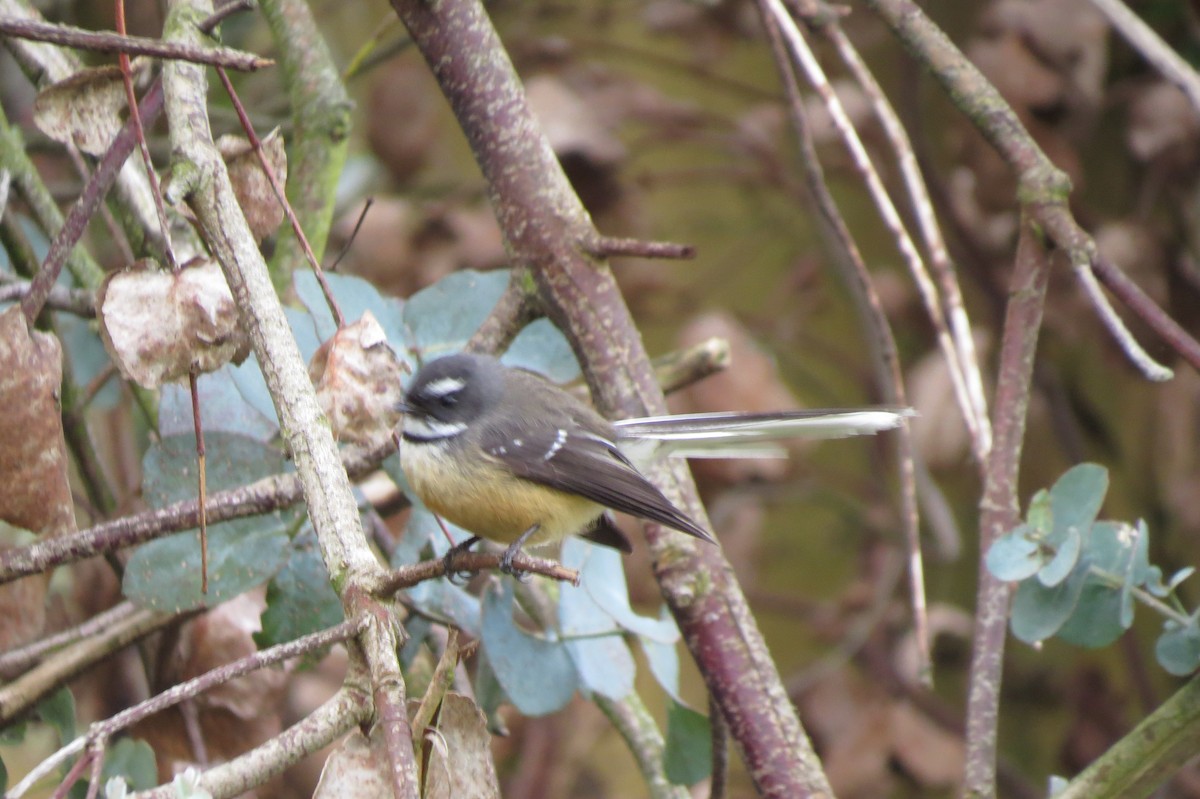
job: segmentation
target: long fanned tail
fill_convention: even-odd
[[[644,442],[658,453],[684,457],[776,457],[786,454],[783,448],[771,443],[786,439],[827,439],[872,434],[897,427],[906,419],[915,415],[913,409],[880,407],[850,410],[808,410],[751,414],[732,412],[692,414],[619,420],[614,423],[619,439],[628,442]],[[635,444],[635,449],[642,449],[643,445]]]

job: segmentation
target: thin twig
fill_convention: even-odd
[[[11,789],[5,799],[17,799],[44,776],[50,773],[74,754],[84,750],[88,742],[98,737],[107,738],[157,713],[233,679],[292,658],[311,653],[358,635],[365,625],[365,618],[359,617],[342,622],[333,627],[258,652],[207,672],[148,699],[103,721],[94,723],[85,735],[77,737],[37,765],[23,780]]]
[[[200,47],[104,31],[91,31],[71,26],[19,19],[0,18],[0,35],[107,53],[142,55],[228,68],[240,71],[254,71],[275,64],[271,59],[224,47]]]
[[[84,289],[74,289],[57,285],[52,287],[46,301],[46,307],[65,312],[87,319],[95,318],[94,296],[92,292]],[[30,281],[19,280],[0,274],[0,302],[6,302],[20,299],[28,295],[31,285]]]
[[[1200,112],[1200,77],[1192,66],[1160,38],[1157,33],[1128,8],[1121,0],[1090,0],[1106,16],[1115,29],[1171,82],[1181,89],[1191,102],[1195,111]]]
[[[587,252],[597,258],[603,259],[614,257],[636,257],[654,259],[690,259],[695,257],[696,251],[693,245],[664,242],[649,241],[633,238],[602,236],[593,241],[586,242],[584,247]]]
[[[24,713],[52,691],[94,664],[153,632],[178,622],[192,614],[160,613],[144,610],[139,610],[95,635],[69,645],[10,683],[0,686],[0,726],[7,724]]]
[[[1097,278],[1133,312],[1197,370],[1200,371],[1200,343],[1177,323],[1116,265],[1098,254],[1092,261],[1092,268]]]
[[[1103,293],[1093,271],[1092,262],[1075,264],[1075,274],[1104,325],[1132,363],[1150,380],[1159,382],[1171,379],[1174,375],[1172,370],[1151,358],[1136,340],[1112,307]]]
[[[197,462],[197,473],[198,483],[197,487],[198,529],[201,560],[201,595],[207,595],[208,583],[208,548],[206,504],[207,498],[206,475],[206,451],[196,373],[194,369],[189,372],[189,386],[192,410]]]
[[[797,80],[788,57],[788,44],[799,59],[799,52],[808,52],[810,61],[814,61],[794,23],[778,0],[760,0],[760,9],[789,99],[791,116],[800,146],[806,184],[818,208],[824,231],[836,246],[837,261],[859,307],[861,317],[865,323],[877,380],[888,402],[900,406],[908,406],[895,340],[865,262],[826,184],[806,118]],[[900,478],[900,500],[908,560],[909,591],[915,638],[918,643],[918,676],[926,683],[932,676],[923,562],[920,545],[913,443],[911,432],[906,425],[899,430],[895,454]],[[906,249],[916,254],[910,238]],[[946,358],[955,358],[952,348]]]
[[[278,179],[261,146],[261,142],[245,109],[225,70],[218,68],[217,73],[227,94],[230,98],[238,117],[264,172],[274,191],[296,236],[320,286],[328,306],[339,329],[345,325],[344,316],[325,277],[324,271],[311,247],[298,219],[287,198],[284,188]]]
[[[0,654],[0,680],[10,681],[49,652],[96,634],[132,615],[137,609],[132,602],[125,601],[92,617],[81,624],[13,650]]]
[[[138,107],[128,53],[121,51],[118,55],[118,62],[126,95],[127,103],[150,186],[160,230],[163,240],[163,249],[167,263],[173,272],[178,272],[180,267],[175,255],[157,173],[154,167]],[[124,0],[116,0],[116,9],[115,20],[119,35],[126,35]]]
[[[829,39],[866,94],[891,144],[906,187],[918,226],[929,254],[929,262],[941,291],[939,298],[942,308],[928,308],[933,323],[940,333],[943,327],[942,316],[932,316],[939,311],[944,313],[948,348],[943,347],[944,357],[953,362],[948,365],[959,406],[969,430],[975,455],[980,464],[990,450],[992,435],[986,399],[972,332],[954,266],[950,259],[919,164],[904,126],[868,67],[832,15],[826,15],[824,23],[817,26],[817,30]],[[913,267],[922,268],[924,263],[916,262]]]
[[[390,573],[380,590],[381,595],[389,595],[426,581],[447,575],[445,559],[439,558],[398,568]],[[544,576],[559,581],[579,586],[579,572],[552,560],[538,558],[519,552],[513,559],[513,566],[520,571]],[[461,552],[454,556],[452,565],[455,572],[474,573],[487,570],[499,570],[502,555],[498,553],[474,552]]]

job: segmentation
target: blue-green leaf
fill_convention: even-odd
[[[572,659],[561,641],[529,634],[516,626],[513,619],[513,591],[509,580],[490,585],[484,593],[482,619],[482,643],[498,682],[517,708],[526,716],[546,715],[565,706],[578,687],[579,681]]]
[[[398,298],[384,296],[369,282],[359,277],[326,272],[325,278],[347,322],[352,323],[360,319],[366,311],[370,311],[382,327],[389,343],[398,353],[408,348],[403,320],[406,304]],[[300,270],[294,273],[294,287],[298,297],[312,317],[320,341],[328,340],[336,331],[336,324],[323,293],[312,270]]]
[[[237,435],[260,442],[270,442],[279,432],[273,409],[267,414],[246,399],[234,378],[232,368],[227,366],[215,372],[199,376],[197,388],[205,437],[218,433]],[[190,389],[186,385],[168,384],[161,388],[159,407],[159,433],[164,439],[181,435],[192,440],[192,458],[194,462],[194,424]]]
[[[666,776],[673,784],[692,785],[708,777],[712,769],[712,751],[711,726],[707,717],[674,700],[670,700],[668,710],[667,735],[664,756],[664,767]]]
[[[1018,581],[1033,576],[1045,565],[1048,555],[1041,547],[1038,542],[1030,537],[1030,527],[1024,523],[1013,530],[997,539],[989,549],[986,558],[987,569],[998,579],[1008,581]]]
[[[122,738],[105,749],[105,756],[100,783],[102,790],[109,780],[118,777],[122,778],[128,788],[132,791],[148,790],[158,784],[155,753],[146,741],[140,739]],[[80,781],[73,786],[70,795],[73,799],[85,799],[89,786],[88,781]]]
[[[532,322],[519,333],[501,358],[505,364],[541,373],[555,383],[566,383],[580,376],[580,367],[567,339],[550,320],[544,318]]]
[[[1075,466],[1062,475],[1050,490],[1053,519],[1053,530],[1049,541],[1056,547],[1067,539],[1069,531],[1074,530],[1075,535],[1086,536],[1097,516],[1103,503],[1108,486],[1108,472],[1103,466],[1090,463],[1084,463]]]
[[[60,744],[64,745],[76,738],[76,709],[73,695],[69,689],[64,686],[48,696],[37,704],[34,712],[36,716],[51,726],[58,734]]]
[[[679,675],[680,665],[677,644],[665,644],[651,638],[643,637],[638,637],[638,641],[645,655],[650,669],[656,680],[668,695],[677,702],[682,702],[679,684]]]
[[[1192,674],[1200,665],[1200,629],[1194,616],[1185,627],[1168,623],[1166,630],[1156,643],[1156,655],[1159,662],[1167,672],[1177,676],[1186,676]]]
[[[560,600],[583,605],[583,597],[568,597],[569,594],[582,591],[593,601],[594,607],[600,609],[621,627],[642,636],[656,639],[664,643],[675,643],[679,638],[679,632],[672,617],[658,618],[647,617],[636,613],[631,609],[621,553],[611,548],[594,545],[577,537],[571,537],[564,542],[560,560],[564,565],[580,570],[580,585],[578,589],[564,588]],[[564,618],[560,607],[560,621],[566,634],[568,623],[576,620]],[[605,629],[602,623],[596,621],[593,632],[601,632]]]
[[[1067,578],[1079,561],[1079,556],[1083,546],[1083,536],[1079,528],[1072,526],[1065,530],[1062,538],[1058,542],[1057,550],[1049,563],[1037,572],[1037,578],[1044,586],[1051,587],[1057,585]]]
[[[469,270],[461,270],[448,275],[433,285],[413,295],[404,306],[403,313],[408,347],[419,354],[423,362],[461,350],[474,332],[486,318],[503,293],[509,281],[509,271],[499,270],[485,273]]]
[[[1061,639],[1078,646],[1096,648],[1107,646],[1117,639],[1130,625],[1123,620],[1121,612],[1122,595],[1120,591],[1103,584],[1093,575],[1087,581],[1072,615],[1061,627],[1057,634]]]
[[[1066,580],[1053,587],[1046,587],[1037,580],[1030,579],[1021,583],[1013,600],[1011,626],[1013,634],[1022,641],[1034,643],[1044,640],[1057,632],[1074,611],[1087,578],[1087,569],[1075,569]]]
[[[636,666],[627,643],[619,634],[592,637],[565,639],[567,650],[573,660],[582,688],[614,700],[621,700],[633,691]]]

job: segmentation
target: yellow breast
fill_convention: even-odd
[[[482,455],[468,459],[457,459],[451,463],[446,451],[447,444],[403,442],[401,449],[401,463],[410,485],[419,498],[432,512],[472,533],[508,545],[535,524],[539,529],[526,545],[537,546],[555,542],[568,535],[581,532],[604,511],[603,506],[584,498],[519,479],[506,472],[495,462]]]

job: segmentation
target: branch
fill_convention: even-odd
[[[108,521],[75,534],[35,543],[25,547],[0,551],[0,584],[99,554],[136,545],[167,534],[193,529],[200,523],[199,500],[191,499],[174,503],[163,508]],[[256,515],[291,506],[304,497],[303,483],[296,473],[287,473],[263,478],[246,486],[210,494],[205,504],[206,517],[209,524]],[[342,463],[348,475],[354,480],[374,470],[385,457],[395,450],[395,444],[390,439],[370,449],[347,450],[342,456]]]
[[[66,25],[54,24],[26,19],[0,18],[0,35],[105,53],[122,53],[180,60],[243,71],[254,71],[274,64],[273,60],[230,48],[193,46],[106,31],[92,31]]]
[[[106,628],[97,636],[80,641],[64,649],[15,680],[0,687],[0,728],[21,715],[52,691],[93,664],[117,652],[137,640],[168,625],[178,622],[190,614],[162,613],[145,610],[140,610]]]
[[[410,588],[428,580],[447,576],[445,558],[439,558],[398,568],[388,576],[380,593],[385,596]],[[554,580],[579,585],[579,575],[577,571],[563,566],[556,561],[534,557],[523,553],[517,553],[512,562],[520,571],[544,576]],[[455,572],[475,573],[487,570],[498,570],[500,565],[501,553],[461,552],[454,556],[452,567]]]
[[[295,763],[334,742],[353,727],[366,721],[372,712],[370,698],[355,687],[345,686],[326,703],[289,729],[252,750],[230,761],[211,768],[201,775],[200,786],[216,799],[239,796],[278,775]],[[131,795],[129,799],[174,799],[178,795],[173,786],[169,784]]]
[[[996,439],[986,466],[984,488],[980,506],[979,579],[967,714],[967,757],[964,796],[994,797],[995,771],[999,700],[1011,586],[993,576],[986,565],[986,555],[993,542],[1019,522],[1018,473],[1031,389],[1032,373],[1050,269],[1046,253],[1029,217],[1022,221],[1003,334],[994,407]]]
[[[1144,22],[1120,0],[1091,0],[1092,4],[1104,14],[1115,29],[1171,82],[1181,89],[1191,102],[1195,111],[1200,112],[1200,77],[1190,63],[1176,53]]]

